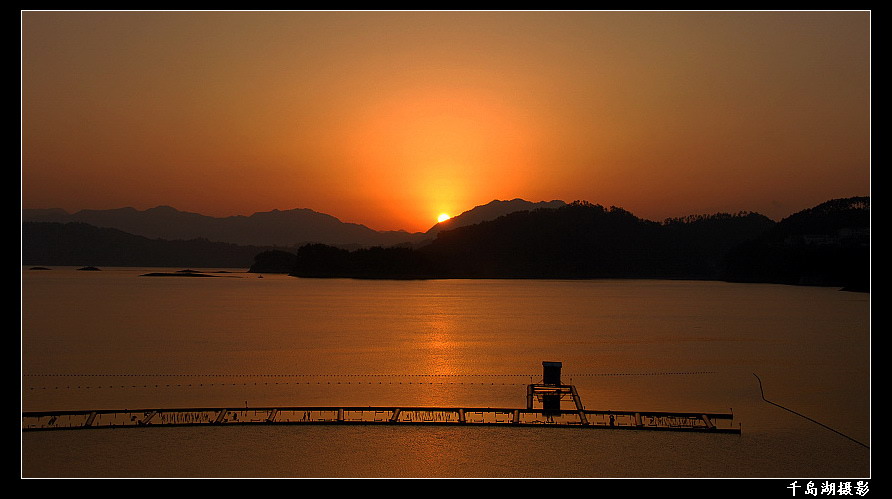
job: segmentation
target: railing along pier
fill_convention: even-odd
[[[724,413],[686,413],[664,412],[573,410],[549,411],[538,409],[495,408],[406,407],[306,407],[244,408],[236,409],[206,408],[24,412],[22,418],[22,431],[173,426],[356,424],[376,425],[461,425],[544,426],[677,431],[698,431],[722,433],[740,433],[739,429],[721,426],[721,422],[733,420],[733,415]]]
[[[732,426],[733,414],[708,412],[669,412],[585,410],[575,386],[560,383],[560,362],[543,362],[545,374],[543,382],[527,385],[527,408],[438,407],[310,406],[223,408],[164,408],[70,411],[28,411],[22,413],[22,431],[35,431],[111,428],[181,427],[239,425],[423,425],[595,428],[639,430],[725,433],[740,433],[740,429]],[[563,409],[560,403],[565,400],[573,402],[573,409]],[[542,408],[534,408],[536,400],[542,403]]]

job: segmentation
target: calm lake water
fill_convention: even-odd
[[[742,435],[692,434],[566,428],[297,426],[176,428],[40,432],[22,433],[22,477],[605,477],[870,478],[871,449],[762,400],[756,373],[762,381],[766,397],[869,446],[871,437],[870,360],[870,295],[827,288],[712,282],[635,280],[462,280],[386,281],[302,279],[270,274],[216,273],[216,278],[142,277],[159,269],[107,268],[95,273],[57,267],[49,271],[22,270],[22,410],[46,410],[323,405],[525,407],[526,384],[541,381],[543,360],[563,362],[562,381],[576,386],[587,409],[612,410],[732,412]]]

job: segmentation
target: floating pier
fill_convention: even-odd
[[[362,425],[485,425],[510,426],[542,426],[639,430],[685,431],[724,433],[740,433],[739,428],[721,427],[722,422],[731,422],[733,414],[720,413],[645,412],[641,411],[551,411],[509,408],[395,407],[276,407],[231,409],[223,408],[197,408],[130,410],[67,411],[22,412],[22,431],[174,426],[273,425],[349,424]]]
[[[139,409],[134,410],[32,411],[22,413],[22,431],[37,431],[110,428],[181,427],[239,425],[424,425],[592,428],[629,430],[725,433],[739,434],[741,429],[733,427],[733,414],[708,412],[666,412],[585,410],[575,386],[560,383],[561,362],[543,362],[544,382],[527,385],[527,408],[435,407],[351,407],[334,406],[320,407],[294,406],[290,407]],[[567,410],[561,406],[564,401],[572,402],[573,407]]]

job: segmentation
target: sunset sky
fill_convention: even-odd
[[[426,231],[443,212],[454,215],[494,199],[575,200],[618,206],[650,221],[702,213],[756,211],[778,219],[829,199],[870,194],[870,12],[21,12],[22,96],[22,208],[107,209],[131,206],[142,210],[161,205],[217,217],[305,207],[379,230]]]

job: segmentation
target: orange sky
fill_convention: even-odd
[[[777,219],[833,198],[870,194],[870,12],[510,12],[138,12],[22,12],[22,204],[23,208],[105,209],[132,206],[141,210],[160,205],[215,216],[243,215],[275,209],[308,208],[380,230],[426,231],[443,211],[454,215],[494,199],[575,200],[618,206],[650,220],[704,213],[756,211]]]

